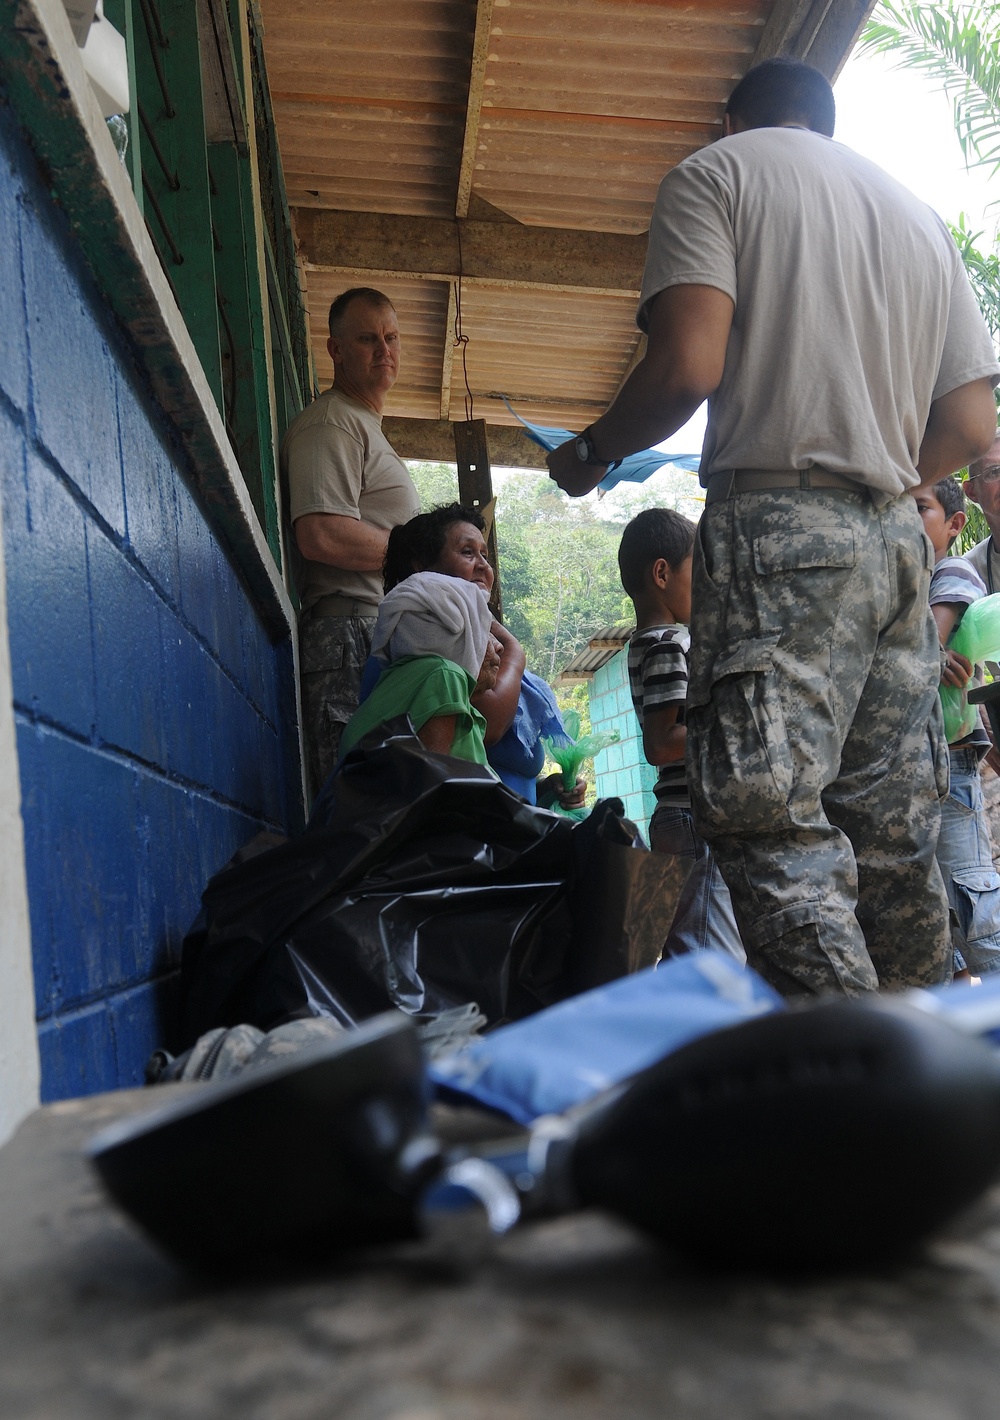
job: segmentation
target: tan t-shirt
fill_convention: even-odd
[[[281,464],[287,482],[290,522],[314,512],[348,516],[386,530],[408,521],[419,512],[419,497],[407,470],[382,433],[380,416],[334,387],[319,397],[292,421],[281,444]],[[382,579],[380,571],[352,571],[296,556],[292,565],[303,612],[325,594],[337,593],[377,607],[383,597]]]
[[[711,400],[700,477],[731,468],[798,469],[819,465],[894,494],[917,484],[915,464],[931,401],[982,376],[1000,377],[1000,366],[953,241],[937,215],[878,167],[833,140],[795,128],[761,128],[724,138],[682,161],[661,183],[652,221],[638,320],[646,330],[650,298],[671,285],[705,284],[728,292],[736,306],[721,385]]]
[[[965,558],[979,575],[988,591],[1000,591],[1000,550],[995,539],[990,536],[977,544],[965,554]]]

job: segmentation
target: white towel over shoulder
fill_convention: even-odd
[[[463,579],[428,571],[413,574],[389,591],[381,604],[373,635],[372,654],[383,661],[395,661],[409,656],[436,655],[461,665],[473,678],[477,678],[485,654],[493,618],[485,589]]]

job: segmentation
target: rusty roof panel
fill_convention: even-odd
[[[582,427],[610,402],[626,370],[637,336],[634,320],[635,304],[630,298],[577,293],[497,289],[479,284],[462,290],[463,331],[468,338],[466,364],[476,417],[503,424],[516,422],[496,395],[505,394],[521,416],[534,422]],[[465,390],[460,355],[456,355],[451,384],[451,419],[463,419]]]
[[[373,220],[361,235],[315,239],[318,222],[302,221],[309,309],[319,381],[330,383],[324,314],[332,296],[354,284],[384,288],[397,306],[402,334],[402,370],[385,412],[415,419],[465,418],[465,383],[448,313],[461,277],[467,372],[477,414],[496,424],[513,422],[496,393],[506,392],[526,419],[579,430],[612,400],[636,350],[632,267],[603,258],[594,233],[639,236],[647,230],[657,187],[665,171],[718,135],[727,94],[757,56],[784,52],[815,60],[831,78],[856,36],[874,0],[554,0],[261,0],[269,84],[289,201],[294,208],[466,222],[468,267],[462,269],[460,225],[451,238],[425,224],[410,246],[399,229],[388,243]],[[486,237],[480,227],[514,222],[522,228],[517,243]]]
[[[289,199],[294,204],[425,215],[453,215],[464,130],[476,0],[389,0],[374,6],[367,0],[266,0],[264,11],[268,75]]]

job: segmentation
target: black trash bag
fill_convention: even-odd
[[[611,800],[580,825],[529,805],[479,765],[425,750],[405,719],[380,727],[348,756],[340,773],[327,782],[301,837],[225,867],[208,882],[199,919],[184,941],[181,976],[182,1013],[180,1049],[214,1027],[250,1023],[265,1031],[297,1016],[328,1016],[350,1026],[393,1007],[424,1020],[474,1000],[491,1025],[531,1013],[591,984],[572,964],[586,944],[586,924],[574,921],[574,886],[592,878],[606,843],[631,844],[634,832],[620,816],[621,804]],[[588,960],[601,955],[589,944]]]

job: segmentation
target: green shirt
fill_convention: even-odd
[[[341,758],[369,732],[387,720],[406,713],[418,733],[430,718],[453,715],[457,718],[450,754],[487,766],[484,738],[486,723],[480,712],[471,705],[470,697],[475,688],[475,681],[462,667],[439,656],[406,657],[392,663],[382,672],[371,693],[345,727],[340,744]]]

